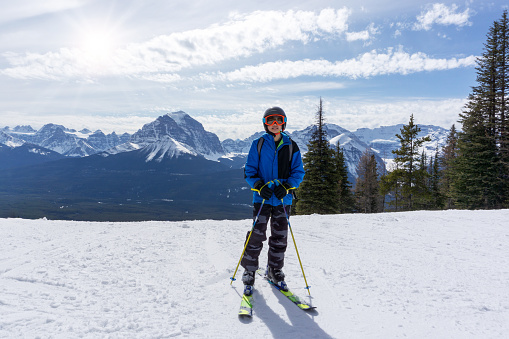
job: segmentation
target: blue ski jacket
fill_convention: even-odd
[[[279,183],[286,183],[292,188],[297,188],[303,180],[305,173],[299,148],[295,142],[288,137],[285,133],[281,133],[282,137],[276,146],[273,135],[266,133],[260,137],[265,139],[258,154],[258,143],[259,139],[254,140],[251,146],[245,166],[245,178],[248,184],[253,188],[256,182],[260,180],[264,183],[268,183],[269,187],[274,190]],[[280,205],[283,203],[274,196],[274,193],[271,198],[265,201],[265,203],[274,206]],[[293,195],[291,192],[283,198],[284,205],[292,205]],[[261,203],[263,199],[258,192],[253,192],[253,203]],[[290,155],[290,148],[293,153]],[[290,144],[293,144],[291,148]]]

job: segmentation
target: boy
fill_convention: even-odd
[[[280,107],[274,107],[266,110],[263,116],[263,122],[266,133],[259,139],[253,141],[248,156],[245,167],[245,178],[253,191],[253,217],[258,219],[254,227],[243,257],[241,263],[245,270],[242,279],[245,286],[244,292],[248,295],[252,294],[255,277],[255,272],[259,267],[258,259],[266,236],[267,225],[270,217],[271,235],[268,242],[269,247],[268,254],[267,275],[269,279],[283,289],[287,290],[282,269],[284,265],[284,257],[287,245],[288,223],[286,216],[290,214],[293,195],[291,191],[299,186],[303,179],[305,173],[303,167],[300,151],[296,143],[284,133],[287,120],[285,112]]]

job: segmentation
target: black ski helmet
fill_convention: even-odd
[[[264,119],[268,116],[276,114],[276,115],[280,115],[286,118],[286,115],[283,109],[279,107],[273,107],[266,110],[263,116],[263,120]],[[267,133],[272,134],[268,129],[268,127],[264,122],[264,128]],[[284,131],[286,127],[286,121],[282,126],[282,131]]]

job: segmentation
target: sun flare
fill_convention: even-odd
[[[100,58],[107,56],[110,54],[112,42],[110,40],[106,35],[97,32],[87,35],[83,42],[83,50],[88,54],[95,57]]]
[[[117,47],[118,42],[111,30],[95,28],[84,32],[83,33],[80,40],[80,49],[85,60],[89,64],[95,67],[99,67],[104,66],[111,61],[116,45]]]

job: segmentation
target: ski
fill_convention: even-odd
[[[316,307],[310,305],[305,301],[300,298],[288,289],[288,291],[283,290],[269,279],[268,278],[267,276],[261,273],[261,270],[257,270],[258,274],[268,281],[267,282],[273,286],[279,291],[286,297],[295,304],[302,310],[307,311],[315,309]]]
[[[240,308],[238,313],[239,317],[251,317],[252,315],[252,301],[253,295],[247,295],[243,294]]]

